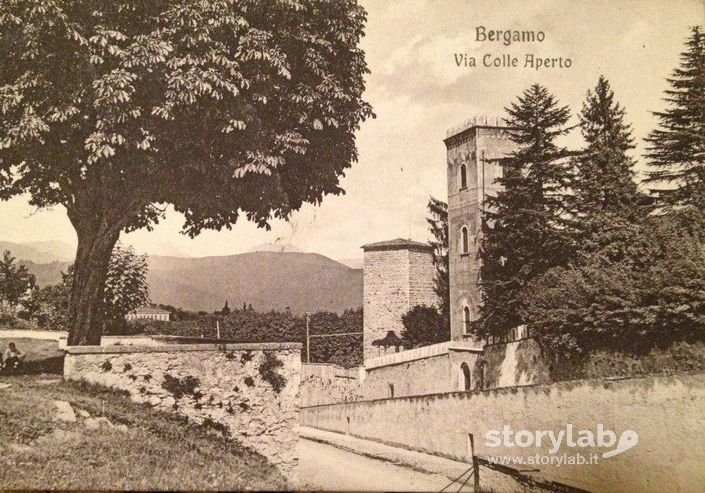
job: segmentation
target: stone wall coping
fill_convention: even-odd
[[[287,342],[285,343],[239,343],[217,344],[167,344],[156,346],[148,346],[132,345],[124,346],[120,345],[106,346],[67,346],[66,351],[69,354],[106,354],[139,353],[192,352],[222,351],[269,350],[302,350],[303,343],[295,343]]]
[[[481,346],[477,346],[475,343],[463,341],[452,341],[447,348],[451,351],[464,351],[482,353],[484,352],[484,348]]]
[[[396,365],[412,361],[439,356],[447,355],[449,346],[451,343],[450,341],[421,347],[390,354],[371,359],[365,362],[365,370],[369,371],[373,369],[388,366]]]
[[[418,348],[390,354],[370,359],[365,362],[365,370],[370,370],[383,367],[397,365],[413,361],[445,355],[452,351],[462,351],[482,353],[483,349],[474,343],[465,341],[448,341]]]
[[[612,386],[627,385],[631,384],[643,387],[651,387],[657,382],[666,382],[671,383],[675,380],[682,379],[692,379],[701,380],[705,385],[705,371],[691,371],[671,373],[645,375],[636,377],[624,376],[607,377],[584,379],[567,380],[549,383],[519,385],[511,387],[501,387],[489,389],[462,391],[452,391],[379,398],[306,406],[299,409],[330,408],[353,405],[371,406],[384,401],[411,401],[415,402],[427,400],[458,398],[469,398],[481,396],[515,394],[520,392],[526,394],[530,392],[539,393],[545,393],[555,390],[567,390],[584,385],[595,387],[608,388]]]
[[[142,334],[137,334],[135,335],[102,335],[101,338],[104,339],[141,339],[152,338],[156,337],[154,335]]]

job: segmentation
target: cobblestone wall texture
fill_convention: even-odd
[[[68,347],[63,373],[66,379],[85,381],[127,391],[132,401],[183,415],[198,424],[209,423],[227,430],[232,438],[264,456],[290,478],[297,464],[296,446],[298,442],[297,428],[299,420],[298,398],[301,366],[299,344],[265,344],[241,345],[216,345],[144,347],[133,346],[91,347]],[[284,378],[285,383],[276,378],[265,377],[262,372],[263,367]],[[270,380],[284,384],[277,392]]]

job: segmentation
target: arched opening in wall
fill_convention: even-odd
[[[469,253],[469,234],[468,227],[464,225],[461,229],[461,254],[465,254]]]
[[[467,335],[468,334],[470,334],[471,314],[470,309],[468,306],[464,306],[463,311],[463,333]]]
[[[472,387],[471,372],[467,363],[462,363],[461,368],[461,386],[462,384],[461,390],[467,391],[471,390]]]
[[[465,164],[461,164],[460,169],[460,188],[461,190],[467,188],[467,169]]]

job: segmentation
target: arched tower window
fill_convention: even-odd
[[[461,229],[461,254],[465,254],[469,253],[469,234],[468,227],[464,225]]]
[[[460,167],[460,188],[463,189],[467,188],[467,169],[465,164],[463,162]]]
[[[461,368],[461,381],[462,385],[461,390],[469,391],[472,387],[471,372],[469,367],[466,363],[462,363]]]
[[[468,334],[470,333],[470,329],[471,317],[470,309],[467,305],[463,309],[463,328],[464,334]]]

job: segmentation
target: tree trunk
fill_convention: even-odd
[[[68,340],[68,345],[99,345],[103,328],[103,310],[104,288],[112,251],[119,237],[120,229],[110,225],[102,218],[93,216],[89,218],[84,217],[74,223],[78,238],[78,246],[74,266],[72,286],[68,314],[69,331]]]

